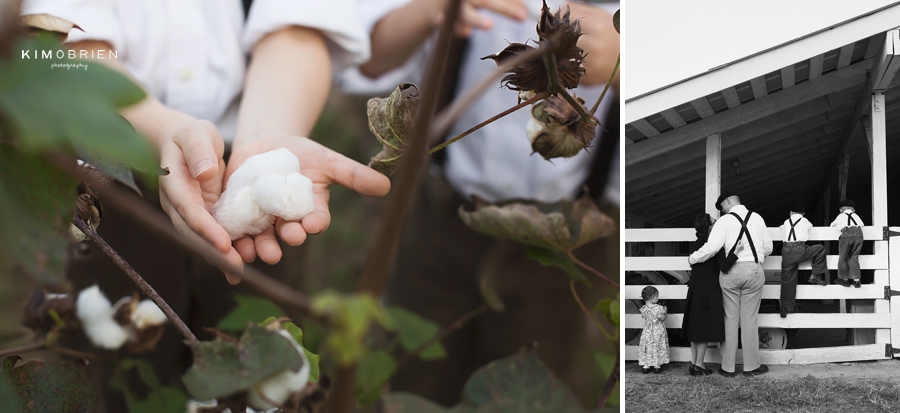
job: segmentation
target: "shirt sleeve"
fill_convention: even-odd
[[[841,215],[840,213],[835,219],[831,222],[830,227],[835,227],[839,226],[838,220],[840,219]]]
[[[865,226],[864,222],[863,221],[856,213],[853,214],[854,218],[860,227]]]
[[[725,232],[724,227],[725,225],[721,219],[714,224],[707,242],[696,251],[690,255],[689,262],[693,264],[706,261],[713,256],[723,247],[725,239]]]
[[[338,72],[349,66],[367,61],[370,56],[370,47],[369,38],[360,20],[355,0],[306,1],[286,0],[256,0],[251,7],[242,38],[242,45],[247,52],[251,51],[259,40],[267,34],[289,26],[299,26],[319,30],[326,38],[334,72]]]
[[[84,30],[73,29],[69,34],[66,42],[70,43],[88,40],[101,41],[108,43],[118,52],[126,53],[124,37],[116,11],[116,0],[25,0],[22,5],[22,15],[47,13],[70,21],[82,28]]]

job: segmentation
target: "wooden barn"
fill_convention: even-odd
[[[688,242],[696,239],[692,224],[697,214],[705,212],[717,217],[712,205],[724,188],[736,191],[745,205],[763,216],[775,241],[775,253],[764,262],[768,280],[763,293],[763,309],[776,305],[779,294],[781,232],[778,228],[798,201],[806,203],[807,216],[814,225],[810,242],[826,244],[831,281],[836,277],[838,231],[828,227],[842,198],[852,198],[864,223],[863,284],[861,289],[799,284],[796,298],[808,308],[781,319],[776,311],[760,311],[761,343],[768,347],[762,354],[762,363],[777,364],[887,359],[900,351],[900,278],[900,227],[900,201],[900,162],[900,29],[900,4],[893,4],[748,56],[626,101],[623,117],[626,137],[625,162],[626,257],[622,263],[628,275],[623,295],[626,300],[626,360],[637,360],[636,334],[644,322],[635,310],[640,304],[641,283],[659,284],[660,298],[671,303],[666,327],[679,330],[682,318],[677,303],[686,296]],[[796,347],[787,342],[809,331],[825,329],[847,338],[841,345]],[[673,361],[690,361],[690,348],[673,346],[670,352]],[[718,350],[710,349],[706,361],[720,362]],[[800,280],[809,276],[809,262],[801,266]]]

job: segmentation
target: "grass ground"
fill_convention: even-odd
[[[802,375],[803,367],[784,367],[795,369],[791,375],[775,374],[749,378],[741,376],[729,379],[715,374],[704,377],[694,377],[687,375],[687,363],[676,363],[668,365],[662,374],[642,375],[636,363],[626,363],[624,393],[626,411],[645,412],[756,412],[826,413],[850,411],[861,412],[900,412],[900,381],[888,376],[877,375],[873,378],[867,377],[864,371],[872,366],[864,366],[858,378],[853,375],[827,376],[816,376],[818,369],[810,367],[807,374]],[[883,365],[886,370],[896,371],[896,363]],[[719,366],[710,364],[706,367],[714,369]]]

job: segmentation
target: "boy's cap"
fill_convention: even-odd
[[[849,207],[855,209],[856,204],[853,200],[847,199],[842,199],[844,200],[840,201],[839,208],[845,207]]]
[[[721,203],[728,198],[732,196],[737,196],[738,194],[733,191],[729,189],[727,189],[723,191],[723,192],[718,198],[714,206],[716,210],[721,210]]]

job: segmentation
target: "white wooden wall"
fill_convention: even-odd
[[[783,320],[779,314],[759,314],[758,327],[798,328],[876,328],[876,343],[865,345],[786,350],[761,350],[761,362],[767,364],[800,364],[883,359],[890,358],[886,351],[893,341],[893,347],[900,347],[900,297],[894,300],[885,300],[885,291],[892,284],[900,291],[900,259],[891,267],[888,253],[900,254],[900,242],[883,241],[884,227],[863,227],[864,239],[876,243],[873,255],[860,255],[860,268],[866,270],[874,270],[875,275],[873,284],[864,284],[860,289],[838,286],[797,285],[797,299],[875,299],[875,313],[835,313],[827,314],[793,313]],[[625,242],[669,242],[692,241],[696,239],[694,229],[625,229]],[[624,257],[623,267],[626,271],[649,270],[690,270],[687,256],[672,257]],[[657,286],[661,299],[685,299],[688,287],[683,285]],[[840,235],[837,229],[826,227],[815,227],[810,232],[810,241],[836,241]],[[671,361],[690,362],[690,347],[670,347]],[[628,285],[623,287],[624,299],[641,300],[640,294],[644,286]],[[778,299],[780,295],[780,284],[766,284],[763,289],[763,299]],[[625,328],[643,328],[643,321],[639,314],[625,314]],[[781,270],[781,257],[774,255],[766,258],[762,268],[769,270]],[[683,315],[670,313],[665,323],[667,328],[680,329]],[[637,360],[639,348],[635,345],[625,345],[625,360]],[[707,362],[722,362],[717,348],[710,348],[706,357]],[[837,268],[837,255],[828,255],[827,262],[832,278]],[[774,241],[782,238],[778,227],[769,229]],[[810,263],[802,263],[800,269],[810,269]],[[740,350],[737,363],[741,363]]]

